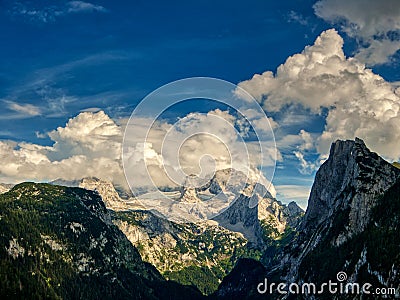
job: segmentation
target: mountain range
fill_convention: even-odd
[[[258,293],[257,288],[263,281],[294,283],[312,282],[319,284],[335,279],[338,272],[345,272],[348,282],[368,282],[375,287],[393,287],[399,290],[400,252],[398,238],[400,226],[400,170],[369,150],[361,139],[333,142],[328,160],[322,164],[315,177],[306,213],[294,202],[284,205],[276,199],[259,183],[250,182],[240,172],[230,169],[217,171],[209,182],[199,187],[189,187],[167,192],[173,203],[156,210],[156,206],[148,206],[149,196],[135,198],[114,188],[112,183],[96,178],[87,178],[71,182],[60,180],[47,184],[24,183],[14,186],[0,185],[1,236],[0,259],[2,265],[0,294],[5,297],[34,298],[93,298],[180,299],[208,297],[222,299],[292,299],[358,299],[362,296],[321,294],[283,295],[275,292],[267,295]],[[209,220],[203,217],[216,212],[204,204],[208,198],[219,194],[218,200],[229,204]],[[166,211],[178,204],[182,218],[165,218]],[[225,180],[233,173],[237,181]]]

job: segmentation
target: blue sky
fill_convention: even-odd
[[[399,81],[398,44],[399,23],[386,21],[385,14],[399,11],[395,1],[383,1],[373,24],[365,8],[352,10],[351,4],[359,5],[359,1],[318,1],[268,1],[254,0],[247,1],[3,1],[0,5],[0,37],[3,42],[0,48],[0,102],[3,108],[0,112],[0,140],[51,147],[56,141],[45,134],[65,124],[81,112],[103,110],[115,123],[128,117],[137,103],[151,91],[171,81],[194,76],[216,77],[237,84],[269,70],[275,74],[278,66],[284,63],[288,57],[301,52],[326,30],[333,28],[344,41],[343,49],[346,57],[355,57],[394,89]],[[315,140],[321,137],[328,115],[335,117],[330,108],[337,104],[321,105],[319,110],[301,100],[285,104],[279,103],[279,109],[266,108],[266,113],[281,125],[275,130],[279,149],[283,157],[279,162],[274,181],[275,186],[281,186],[277,196],[284,201],[295,199],[304,202],[320,159],[326,151],[321,144],[304,147],[298,140],[291,142],[284,137],[298,136],[302,129]],[[15,174],[0,169],[2,180],[17,180]],[[398,153],[387,153],[376,146],[376,150],[389,159],[398,160]],[[356,131],[342,135],[351,139]],[[307,165],[302,168],[300,155]],[[326,38],[336,38],[335,33]],[[370,140],[373,149],[375,140]],[[398,126],[392,122],[390,126]]]

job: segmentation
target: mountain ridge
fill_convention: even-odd
[[[0,262],[1,266],[0,279],[0,297],[5,298],[29,298],[74,299],[81,298],[88,299],[111,298],[128,299],[135,297],[149,299],[180,298],[184,299],[188,297],[201,298],[201,294],[194,289],[165,281],[154,267],[144,262],[137,251],[118,228],[111,223],[111,219],[103,201],[97,193],[78,188],[70,188],[45,184],[21,183],[0,197],[0,209],[1,213],[0,224]]]

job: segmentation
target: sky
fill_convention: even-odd
[[[4,1],[0,1],[0,89],[0,178],[0,182],[49,181],[62,177],[69,180],[89,176],[98,176],[124,186],[125,179],[121,164],[122,138],[129,116],[141,100],[154,90],[176,80],[193,77],[213,77],[233,83],[247,91],[262,107],[274,132],[276,144],[276,168],[274,176],[266,176],[272,183],[278,199],[285,203],[295,200],[304,208],[317,169],[326,158],[331,143],[337,139],[352,139],[357,136],[365,140],[367,146],[390,161],[398,161],[400,156],[400,104],[399,95],[400,3],[395,0],[378,1],[370,0],[269,1],[265,0],[233,1]],[[226,107],[201,100],[179,104],[155,124],[153,139],[146,155],[153,161],[159,163],[158,133],[168,131],[175,120],[182,119],[192,124],[215,124],[214,128],[218,134],[226,134],[226,128],[214,120],[217,115],[235,128],[240,128],[240,117]],[[210,141],[200,137],[194,141],[206,149]],[[202,131],[211,130],[209,126],[197,125]],[[189,143],[184,150],[193,151]],[[233,149],[240,149],[234,142]]]

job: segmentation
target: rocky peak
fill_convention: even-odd
[[[128,208],[124,200],[122,200],[112,183],[108,181],[94,177],[88,177],[80,180],[68,181],[60,179],[51,182],[51,184],[56,185],[75,187],[79,187],[88,190],[92,191],[96,191],[101,197],[104,203],[108,209],[117,210],[122,210]]]
[[[126,203],[120,197],[113,184],[110,182],[100,179],[93,177],[89,178],[84,178],[80,181],[79,186],[80,187],[88,190],[92,190],[97,192],[101,197],[107,208],[114,210],[122,210],[127,208]]]
[[[249,181],[248,177],[243,172],[230,168],[218,170],[215,173],[207,183],[203,185],[198,185],[197,192],[208,192],[215,195],[220,193],[231,194],[238,194],[242,192],[248,185]]]
[[[241,232],[252,244],[262,247],[264,238],[264,230],[261,228],[266,225],[275,228],[280,235],[289,227],[296,228],[299,224],[304,212],[294,201],[287,206],[278,201],[268,192],[264,186],[257,184],[252,186],[250,195],[243,193],[224,211],[214,219],[222,226],[230,230]]]
[[[296,280],[301,264],[306,257],[323,242],[337,247],[348,242],[353,237],[363,231],[368,226],[373,209],[378,203],[380,198],[397,180],[400,176],[400,170],[369,150],[361,139],[356,138],[354,141],[350,140],[343,141],[339,140],[332,144],[329,157],[321,166],[316,174],[314,183],[311,190],[307,210],[300,226],[298,236],[291,242],[291,246],[284,250],[277,259],[281,270],[285,269],[283,277],[291,281]]]
[[[197,186],[199,182],[198,177],[195,175],[189,175],[180,189],[181,195],[179,201],[184,202],[192,203],[196,203],[201,201],[198,196]]]
[[[192,187],[186,187],[181,190],[181,194],[180,201],[185,202],[192,203],[196,203],[201,201],[198,196],[196,189]]]
[[[289,203],[286,208],[288,215],[293,216],[300,214],[304,212],[302,208],[298,206],[298,204],[294,201],[293,201]]]
[[[276,252],[265,252],[266,271],[257,273],[256,266],[238,266],[221,286],[219,294],[231,298],[243,295],[248,295],[255,291],[255,286],[265,278],[299,283],[312,282],[318,285],[334,278],[339,271],[346,272],[349,282],[371,282],[384,287],[400,287],[398,276],[400,268],[397,258],[399,244],[396,236],[399,230],[399,211],[400,170],[369,150],[361,139],[356,138],[355,140],[337,141],[331,145],[329,158],[325,161],[317,172],[310,196],[307,211],[296,233],[288,237],[287,243]],[[292,212],[297,212],[295,204],[290,204],[285,208]],[[245,280],[250,280],[242,284],[237,274],[246,274]],[[252,275],[257,276],[256,280],[251,280]],[[275,296],[270,297],[280,299],[281,295]],[[273,215],[278,217],[279,213]]]
[[[400,170],[396,168],[373,152],[369,150],[361,139],[356,138],[355,141],[349,140],[343,141],[339,140],[332,144],[329,157],[322,165],[318,171],[310,195],[308,207],[303,224],[303,229],[312,230],[331,217],[337,209],[350,209],[350,232],[358,232],[363,229],[369,218],[369,212],[376,202],[376,196],[380,195],[392,185],[400,175]]]

